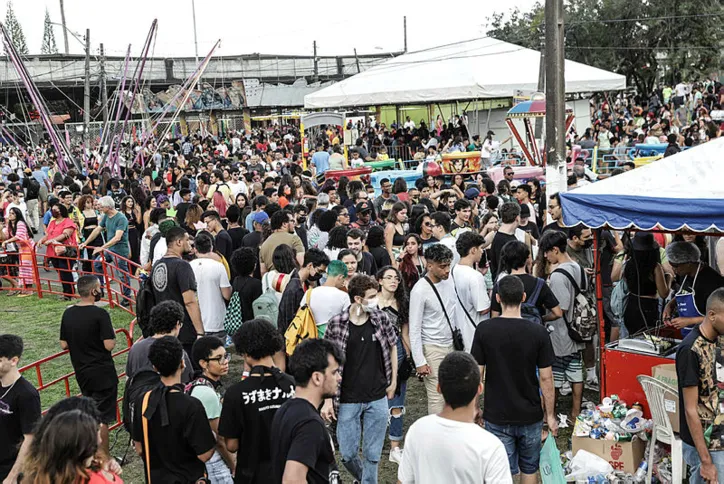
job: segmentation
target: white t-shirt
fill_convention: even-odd
[[[450,276],[454,279],[455,287],[459,301],[463,305],[456,310],[456,325],[461,331],[465,345],[465,351],[470,351],[475,332],[475,328],[466,314],[468,314],[476,326],[481,322],[489,318],[489,314],[481,315],[480,312],[489,309],[491,304],[486,285],[484,276],[478,271],[470,267],[459,264],[454,267]]]
[[[512,479],[505,447],[497,437],[475,424],[459,422],[443,418],[437,415],[427,415],[412,424],[405,439],[405,448],[398,472],[398,479],[404,484],[479,484],[483,483],[512,484]]]
[[[452,346],[453,342],[450,326],[455,324],[456,318],[457,300],[453,280],[449,277],[435,285],[444,306],[444,311],[434,291],[427,281],[421,280],[413,286],[410,296],[409,325],[410,342],[413,358],[418,367],[427,364],[423,351],[423,345],[432,345],[445,347]],[[450,319],[450,325],[448,323],[445,312]]]
[[[231,190],[233,198],[235,199],[235,198],[239,193],[243,193],[246,195],[248,194],[248,190],[247,185],[243,182],[239,181],[241,182],[236,183],[230,182],[227,183]]]
[[[311,294],[310,307],[316,323],[318,326],[326,324],[333,317],[341,313],[350,306],[350,300],[348,294],[334,287],[321,286],[313,289]]]
[[[196,279],[197,285],[197,293],[203,325],[205,332],[216,332],[223,331],[224,327],[224,321],[226,310],[225,301],[221,292],[221,288],[226,288],[231,287],[225,268],[221,263],[210,259],[200,258],[194,260],[190,263]]]

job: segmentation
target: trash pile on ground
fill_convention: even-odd
[[[646,482],[649,462],[647,460],[653,421],[643,417],[643,407],[637,403],[629,406],[615,394],[607,397],[597,406],[589,402],[575,421],[572,439],[572,450],[561,455],[561,459],[566,481],[587,484],[636,484]],[[671,482],[671,461],[670,450],[661,445],[656,447],[654,457],[653,482],[667,484]]]

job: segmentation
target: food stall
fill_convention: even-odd
[[[594,257],[600,333],[604,335],[601,270],[598,247],[600,229],[670,232],[681,232],[720,236],[724,233],[724,188],[721,184],[722,158],[724,151],[724,137],[617,176],[600,181],[560,195],[564,224],[571,226],[581,223],[596,230]],[[678,331],[670,332],[668,328],[657,328],[608,345],[601,337],[600,346],[601,357],[600,380],[601,398],[617,393],[625,402],[646,401],[644,393],[636,379],[639,374],[651,375],[653,366],[674,363],[676,348],[681,339]]]

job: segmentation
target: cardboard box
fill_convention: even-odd
[[[628,442],[620,442],[608,440],[593,439],[586,437],[582,437],[572,436],[572,450],[574,457],[578,450],[582,449],[592,453],[604,459],[617,471],[628,473],[635,473],[644,456],[646,443],[639,439],[635,439]]]
[[[673,431],[678,433],[680,430],[679,398],[678,393],[665,392],[664,397],[664,405],[670,420]],[[678,378],[676,372],[675,364],[662,364],[652,367],[652,376],[656,379],[661,381],[674,388],[678,389]]]

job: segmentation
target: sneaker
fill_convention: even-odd
[[[403,451],[400,447],[395,447],[390,450],[389,459],[389,461],[395,463],[399,465],[400,464],[402,459]]]
[[[598,379],[594,373],[591,378],[587,378],[584,387],[589,390],[598,391],[599,389],[599,383]]]
[[[572,393],[572,389],[569,383],[569,382],[566,381],[561,388],[560,387],[559,393],[564,396],[568,395]]]

